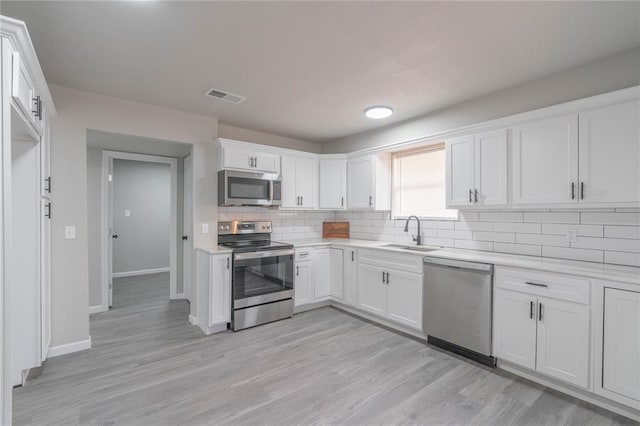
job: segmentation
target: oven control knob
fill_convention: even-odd
[[[264,225],[262,225],[262,229],[265,230],[267,227]]]

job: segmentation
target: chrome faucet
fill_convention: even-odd
[[[413,240],[418,244],[416,245],[421,245],[422,240],[421,236],[420,227],[420,221],[418,217],[414,215],[412,215],[407,218],[404,229],[404,232],[408,232],[408,228],[409,222],[412,218],[416,219],[418,225],[418,229],[417,236],[413,236]]]

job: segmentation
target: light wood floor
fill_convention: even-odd
[[[14,424],[117,424],[140,425],[175,424],[280,424],[435,424],[598,425],[633,424],[630,420],[499,370],[492,370],[450,355],[332,308],[325,308],[297,315],[290,319],[234,333],[227,332],[207,337],[187,322],[188,302],[168,301],[168,274],[116,280],[113,310],[91,316],[92,350],[50,359],[39,376],[14,392]]]

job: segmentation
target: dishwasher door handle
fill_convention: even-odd
[[[464,270],[472,272],[488,274],[493,274],[493,265],[474,262],[453,260],[449,259],[445,259],[425,257],[423,261],[424,266],[434,266],[447,268],[459,270]]]

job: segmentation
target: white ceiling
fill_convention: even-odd
[[[322,142],[382,126],[596,60],[640,45],[640,2],[248,2],[129,1],[125,2],[14,2],[2,0],[2,14],[26,20],[48,82],[201,114],[217,116],[221,122],[256,130]],[[236,105],[205,97],[201,94],[211,86],[247,97],[246,102]],[[364,118],[362,110],[372,104],[389,104],[396,112],[390,119],[375,121]]]
[[[87,132],[87,146],[91,147],[117,151],[126,152],[181,158],[191,154],[191,144],[181,143],[149,138],[119,134],[88,129]]]

